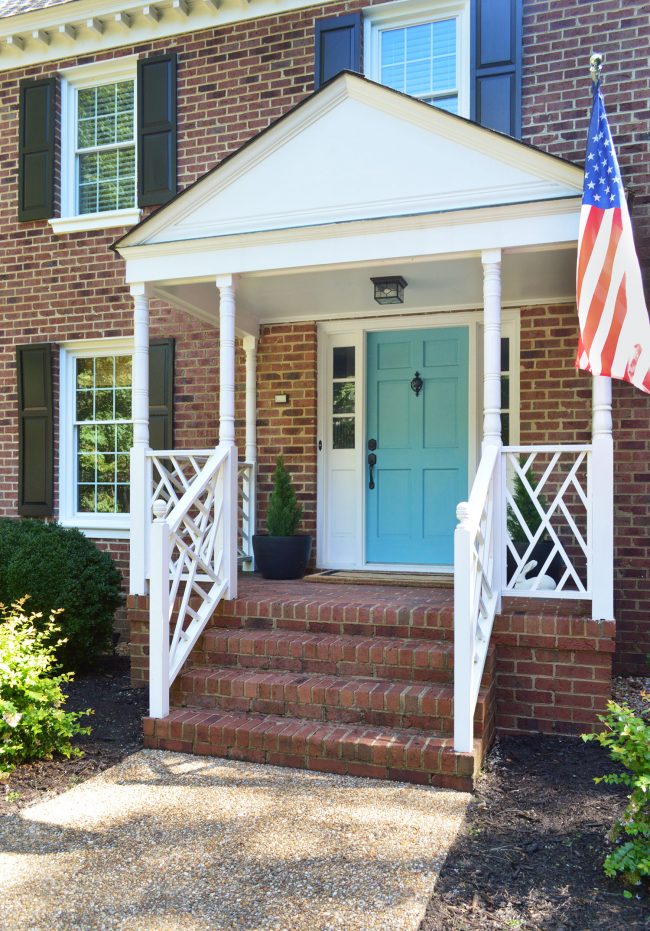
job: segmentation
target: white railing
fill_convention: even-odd
[[[457,751],[470,752],[473,746],[473,718],[494,618],[503,595],[513,597],[591,600],[593,617],[611,619],[613,612],[613,540],[612,517],[613,482],[611,437],[596,438],[592,444],[485,447],[468,502],[458,504],[454,548],[454,746]]]
[[[501,464],[500,447],[487,446],[482,456],[468,502],[458,504],[457,515],[459,522],[454,535],[454,749],[470,753],[473,749],[473,719],[495,614],[498,610],[500,589],[499,534],[501,523],[498,518],[501,493]]]
[[[237,467],[234,446],[222,445],[212,451],[200,468],[204,451],[154,453],[150,457],[159,479],[153,485],[153,520],[150,543],[150,713],[152,717],[165,717],[169,712],[169,689],[221,598],[236,598],[237,571],[236,544],[237,528],[236,523]],[[176,463],[173,472],[163,462],[172,460]]]
[[[254,565],[252,539],[255,529],[256,481],[255,464],[247,462],[238,462],[238,560],[245,571],[253,571]]]
[[[516,596],[591,599],[592,500],[590,496],[591,445],[512,446],[503,448],[504,481],[506,505],[501,516],[504,526],[504,540],[507,547],[506,576],[503,580],[503,593]]]

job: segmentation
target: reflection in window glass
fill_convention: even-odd
[[[405,27],[381,31],[381,82],[389,87],[420,99],[453,113],[458,113],[457,62],[457,19],[452,18]]]
[[[333,433],[333,449],[355,449],[355,347],[335,347],[333,351],[332,429]]]
[[[78,213],[83,214],[133,207],[135,203],[134,87],[133,80],[80,89],[77,94],[77,165]]]
[[[102,513],[128,513],[130,508],[129,497],[129,452],[133,442],[131,364],[131,356],[107,356],[77,359],[75,391],[75,432],[77,464],[77,510],[81,512]]]

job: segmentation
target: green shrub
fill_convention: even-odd
[[[615,823],[610,832],[610,839],[617,844],[616,849],[604,859],[604,872],[611,877],[622,875],[627,882],[637,883],[643,878],[650,878],[650,723],[635,715],[629,707],[609,701],[607,715],[599,716],[606,730],[598,734],[582,735],[585,741],[596,741],[609,752],[611,759],[626,768],[627,772],[609,774],[596,778],[596,782],[624,785],[631,789],[626,808],[621,819]]]
[[[291,536],[295,534],[302,515],[302,508],[297,502],[295,492],[292,485],[290,476],[285,467],[283,457],[279,456],[277,462],[273,477],[274,486],[270,496],[267,517],[267,529],[269,534],[273,536]]]
[[[71,738],[79,734],[89,733],[91,728],[79,726],[78,720],[90,712],[67,712],[62,709],[65,699],[62,684],[71,680],[72,673],[54,674],[53,669],[56,662],[54,647],[60,632],[52,617],[45,623],[40,615],[25,616],[22,603],[16,603],[10,610],[0,605],[0,771],[9,772],[20,763],[50,757],[56,751],[68,757],[81,755],[81,751],[72,746]]]
[[[63,637],[56,649],[56,655],[64,669],[80,670],[89,667],[96,656],[110,647],[115,610],[122,604],[121,577],[109,555],[98,550],[94,543],[78,531],[35,520],[17,520],[5,518],[0,520],[0,602],[11,605],[28,594],[30,610],[47,618],[55,611],[63,610],[59,620]]]
[[[515,473],[513,485],[513,498],[531,534],[535,534],[540,526],[542,519],[519,474]],[[514,542],[528,543],[528,538],[512,507],[508,505],[507,514],[507,529],[510,539]],[[530,467],[525,475],[530,486],[534,491],[537,487],[539,480],[535,472]],[[545,496],[541,492],[537,502],[545,512],[548,508],[548,504]],[[540,537],[541,542],[549,539],[548,535],[545,530]],[[519,460],[520,467],[525,466],[526,456],[521,456]]]

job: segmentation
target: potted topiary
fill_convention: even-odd
[[[256,566],[265,579],[293,579],[300,578],[304,575],[311,551],[312,539],[309,534],[297,534],[297,530],[302,514],[302,507],[298,504],[290,476],[284,464],[283,457],[279,455],[273,477],[273,489],[270,496],[266,522],[268,534],[253,534],[253,548]]]
[[[542,519],[519,474],[516,473],[513,485],[513,499],[530,533],[534,536],[540,527]],[[507,532],[519,556],[523,556],[528,548],[529,540],[513,508],[509,505],[507,513]],[[545,529],[531,551],[529,559],[538,562],[531,574],[533,577],[541,571],[553,547],[552,540]],[[556,583],[560,581],[563,570],[562,558],[556,553],[544,573],[552,578]],[[515,561],[509,549],[507,555],[507,565],[508,581],[514,575],[516,568]],[[536,489],[539,480],[533,470],[529,468],[526,477],[531,488]],[[549,506],[544,495],[540,493],[537,500],[542,510],[546,512]],[[521,458],[519,463],[523,467],[525,459]]]

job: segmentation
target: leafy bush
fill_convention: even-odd
[[[637,716],[628,706],[609,701],[607,714],[599,717],[607,729],[599,734],[582,735],[585,741],[596,741],[608,751],[612,760],[622,765],[628,772],[612,773],[596,778],[596,782],[625,785],[632,790],[628,798],[628,804],[621,819],[614,824],[609,835],[611,840],[618,843],[616,849],[604,859],[604,872],[611,877],[622,875],[627,882],[637,883],[644,877],[650,877],[650,723]]]
[[[267,517],[267,529],[269,534],[273,536],[291,536],[295,534],[302,515],[302,508],[297,502],[296,495],[288,472],[285,467],[283,457],[279,455],[273,477],[274,486],[270,496]]]
[[[81,751],[72,746],[71,738],[79,734],[89,733],[91,728],[79,726],[78,720],[90,712],[65,712],[62,707],[65,701],[62,684],[71,680],[72,673],[52,674],[56,662],[55,645],[60,632],[52,617],[44,624],[40,615],[26,616],[20,601],[10,609],[0,606],[0,771],[9,772],[18,764],[51,756],[56,751],[68,757],[81,755]]]
[[[47,618],[55,611],[63,610],[59,621],[64,639],[57,641],[56,655],[64,669],[80,670],[90,665],[95,657],[110,647],[115,610],[122,604],[121,577],[109,555],[98,550],[94,543],[78,531],[35,520],[17,520],[5,518],[0,520],[0,603],[12,604],[28,594],[30,610]]]

